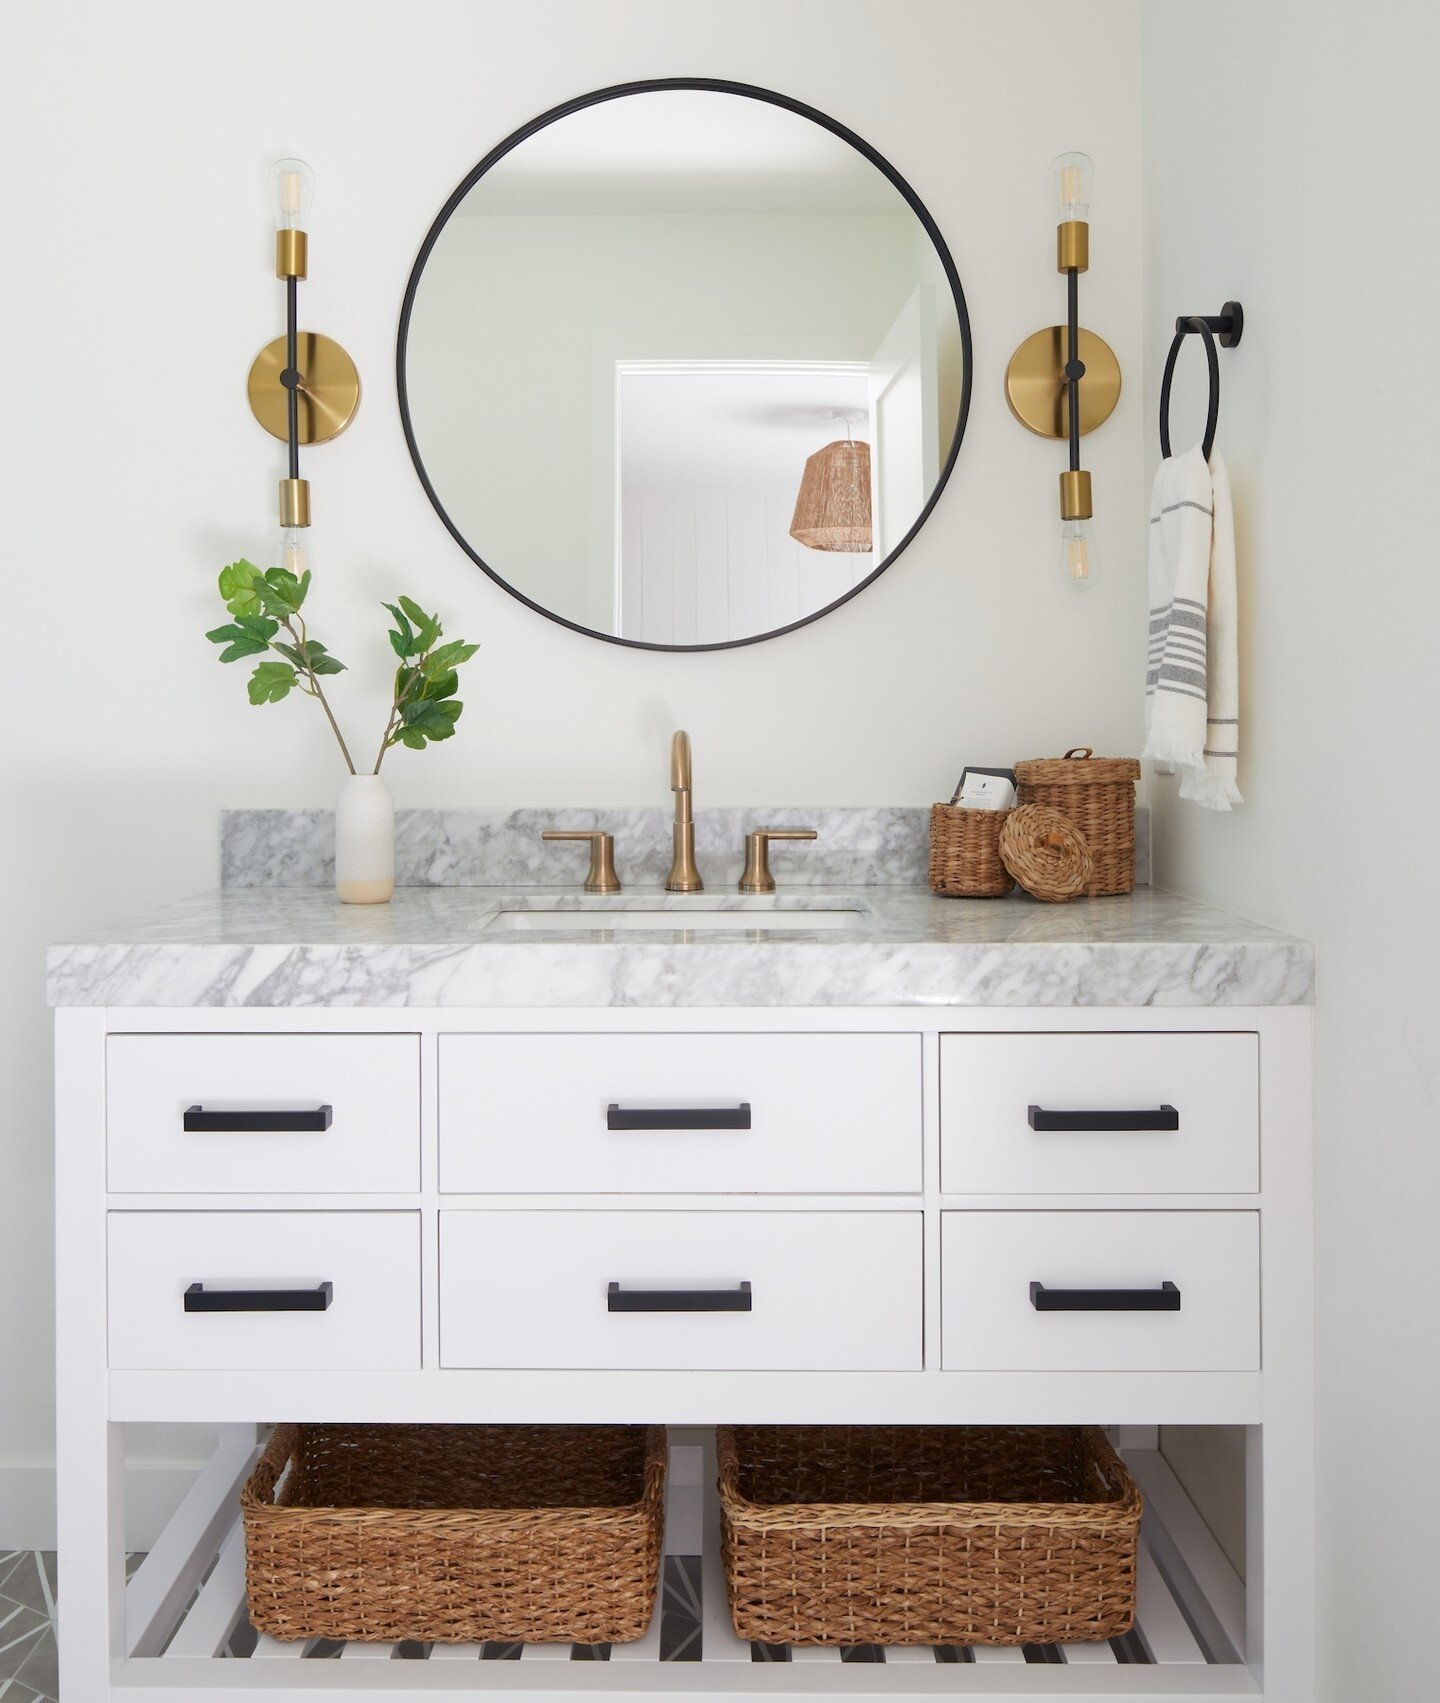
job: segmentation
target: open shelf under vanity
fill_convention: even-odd
[[[854,1696],[954,1694],[974,1699],[1174,1697],[1198,1700],[1260,1695],[1245,1658],[1245,1587],[1161,1454],[1152,1448],[1121,1451],[1146,1496],[1136,1627],[1123,1638],[1092,1644],[1003,1647],[768,1647],[742,1642],[731,1629],[721,1557],[712,1431],[672,1428],[661,1592],[656,1616],[643,1640],[620,1646],[367,1644],[257,1637],[245,1617],[244,1545],[235,1496],[258,1450],[228,1426],[212,1459],[126,1588],[127,1655],[113,1676],[116,1693],[141,1698],[214,1695],[271,1700],[315,1696],[344,1699],[513,1693],[533,1699],[590,1692],[610,1698],[747,1693]]]

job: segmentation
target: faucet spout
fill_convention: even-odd
[[[692,761],[689,734],[677,729],[672,739],[670,761],[670,784],[675,797],[672,864],[665,886],[667,891],[682,893],[703,891],[704,885],[695,860],[692,797]]]

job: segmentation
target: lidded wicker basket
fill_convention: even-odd
[[[1135,784],[1141,773],[1138,759],[1094,758],[1089,747],[1073,748],[1062,758],[1028,760],[1015,763],[1018,805],[1042,804],[1062,812],[1083,834],[1094,864],[1094,875],[1086,890],[1088,896],[1123,894],[1133,890],[1135,859]]]
[[[1003,897],[1012,891],[1016,882],[1001,860],[999,845],[1001,831],[1012,813],[1008,810],[984,810],[937,803],[931,807],[930,832],[929,883],[936,895],[964,897]]]
[[[469,1641],[619,1643],[643,1637],[654,1611],[661,1554],[666,1453],[664,1427],[580,1426],[376,1425],[278,1425],[242,1492],[249,1616],[256,1629],[282,1640],[316,1637],[349,1641]]]
[[[771,1644],[1016,1644],[1100,1640],[1124,1633],[1134,1621],[1141,1494],[1101,1431],[1090,1427],[738,1426],[717,1431],[724,1562],[732,1617],[738,1636]]]

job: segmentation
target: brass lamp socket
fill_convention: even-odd
[[[279,514],[281,527],[308,527],[311,522],[309,481],[301,478],[287,478],[279,481]]]
[[[308,239],[306,231],[286,228],[278,230],[276,236],[276,277],[284,279],[293,278],[303,280],[307,278],[308,252]]]
[[[1089,227],[1087,222],[1075,220],[1060,223],[1057,227],[1057,270],[1062,273],[1071,271],[1082,272],[1088,270],[1089,254]]]
[[[1060,509],[1062,521],[1089,518],[1093,515],[1091,477],[1090,472],[1083,470],[1067,470],[1060,475]]]

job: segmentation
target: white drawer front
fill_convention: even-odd
[[[1027,1035],[946,1035],[941,1040],[942,1187],[949,1193],[1248,1193],[1258,1189],[1258,1037],[1252,1033],[1031,1034]],[[1045,1123],[1083,1124],[1109,1113],[1117,1124],[1178,1122],[1175,1128],[1044,1128]]]
[[[611,1211],[497,1212],[451,1210],[440,1214],[441,1359],[448,1367],[753,1370],[912,1370],[922,1364],[922,1221],[920,1213],[663,1212]],[[730,1305],[748,1282],[751,1311],[614,1311],[611,1306],[651,1308],[657,1292],[699,1292]],[[621,1287],[612,1304],[609,1285]]]
[[[113,1212],[108,1216],[109,1360],[111,1367],[137,1369],[410,1369],[420,1364],[420,1234],[418,1213]],[[186,1291],[198,1282],[208,1302],[247,1291],[286,1292],[287,1299],[312,1296],[324,1283],[332,1287],[331,1303],[323,1310],[186,1311]]]
[[[921,1186],[921,1047],[915,1035],[445,1035],[440,1042],[440,1181],[444,1191],[503,1193],[843,1193],[918,1192]],[[747,1104],[750,1128],[611,1128],[678,1111],[677,1123],[722,1119]]]
[[[1073,1212],[947,1212],[942,1215],[942,1360],[945,1370],[1131,1371],[1248,1370],[1259,1368],[1259,1227],[1255,1212]],[[1178,1311],[1040,1310],[1035,1303],[1062,1301],[1067,1291],[1128,1291],[1140,1300],[1168,1283],[1180,1292]],[[1046,1295],[1032,1298],[1031,1284],[1043,1284]]]
[[[419,1188],[419,1037],[412,1035],[120,1035],[109,1037],[107,1055],[108,1178],[111,1192],[225,1193],[412,1192]],[[185,1129],[187,1110],[200,1107],[198,1123],[221,1119],[243,1123],[247,1114],[302,1114],[292,1122],[314,1121],[318,1108],[331,1107],[329,1127],[314,1129]]]

